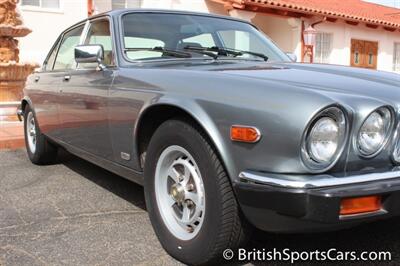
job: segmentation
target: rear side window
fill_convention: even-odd
[[[45,70],[47,71],[51,71],[53,68],[57,53],[60,42],[60,37],[56,42],[56,43],[53,47],[45,63]]]
[[[84,26],[82,25],[64,34],[60,47],[58,51],[53,70],[63,70],[72,69],[76,67],[75,57],[74,54],[74,50],[77,45],[79,45],[81,36]]]

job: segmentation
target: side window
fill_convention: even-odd
[[[51,71],[53,68],[57,53],[60,42],[60,37],[56,42],[48,56],[48,57],[45,63],[45,70],[47,71]]]
[[[64,34],[64,36],[56,58],[53,70],[65,70],[75,68],[76,65],[74,53],[74,49],[80,42],[81,33],[82,33],[84,26],[80,26]]]
[[[99,19],[101,20],[96,20],[91,23],[88,34],[85,41],[85,44],[98,44],[103,46],[104,52],[104,65],[109,66],[114,65],[114,59],[112,47],[112,42],[110,28],[110,24],[108,19]],[[81,64],[80,67],[93,67],[93,64]],[[94,66],[95,67],[98,65]]]
[[[316,36],[315,52],[314,57],[314,62],[317,63],[329,63],[330,61],[330,57],[332,50],[332,42],[333,38],[331,37],[334,36],[330,33],[318,32]]]

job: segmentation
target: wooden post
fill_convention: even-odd
[[[93,0],[87,0],[87,1],[88,17],[92,16],[94,11],[94,9]]]

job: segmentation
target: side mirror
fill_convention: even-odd
[[[293,62],[297,62],[297,56],[293,53],[286,53],[286,54]]]
[[[78,63],[97,63],[101,64],[103,62],[104,58],[104,50],[102,45],[94,44],[92,45],[80,45],[76,46],[74,51],[75,55],[75,61]]]

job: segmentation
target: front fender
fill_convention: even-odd
[[[231,178],[237,177],[239,173],[234,166],[234,161],[226,146],[225,142],[228,140],[230,141],[229,136],[223,136],[218,128],[216,121],[214,121],[201,103],[194,99],[182,98],[176,95],[173,96],[169,95],[167,96],[163,96],[144,105],[139,114],[139,119],[137,119],[134,128],[135,136],[138,136],[139,127],[142,118],[147,111],[152,108],[159,105],[166,105],[180,109],[190,115],[203,129],[216,149],[218,154],[222,160],[226,170]],[[135,141],[135,148],[139,147],[137,139]]]

